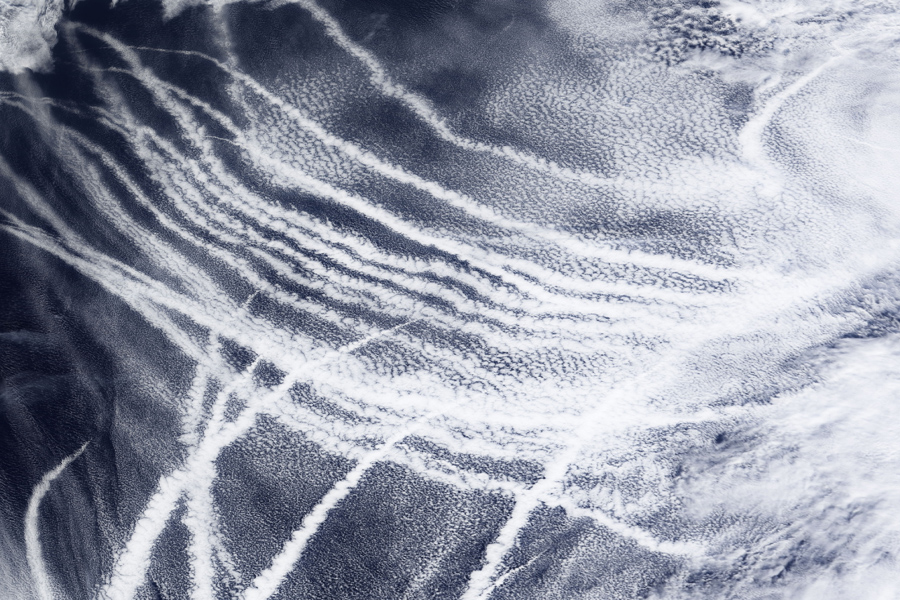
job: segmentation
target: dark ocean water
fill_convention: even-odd
[[[82,0],[74,5],[0,2],[0,597],[40,600],[219,599],[557,600],[594,599],[890,599],[899,597],[900,495],[898,216],[900,109],[896,5],[889,2],[616,2],[565,0],[298,1],[214,3]]]

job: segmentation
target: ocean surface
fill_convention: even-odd
[[[900,587],[900,2],[878,0],[275,0],[270,2],[165,0],[0,0],[0,598],[14,600],[897,600]]]

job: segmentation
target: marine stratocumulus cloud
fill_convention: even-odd
[[[133,0],[0,0],[0,597],[28,600],[631,600],[871,600],[900,598],[900,167],[900,5],[870,0],[295,0],[253,1]]]

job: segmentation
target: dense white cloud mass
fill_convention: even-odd
[[[889,2],[431,1],[122,2],[83,1],[63,15],[62,5],[1,5],[0,74],[0,234],[12,257],[0,265],[0,290],[10,298],[0,317],[0,401],[0,516],[0,586],[43,599],[461,598],[466,600],[895,598],[900,592],[900,426],[895,417],[900,389],[900,168],[900,11]]]
[[[3,0],[0,4],[0,70],[10,71],[16,73],[27,69],[36,70],[46,69],[51,61],[51,51],[57,37],[55,26],[63,11],[63,0]]]

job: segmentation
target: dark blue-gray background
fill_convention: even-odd
[[[75,4],[0,4],[0,389],[0,594],[11,599],[287,598],[358,599],[896,598],[899,536],[897,205],[900,111],[895,8],[891,3],[665,2],[451,0],[202,4],[81,0]]]

